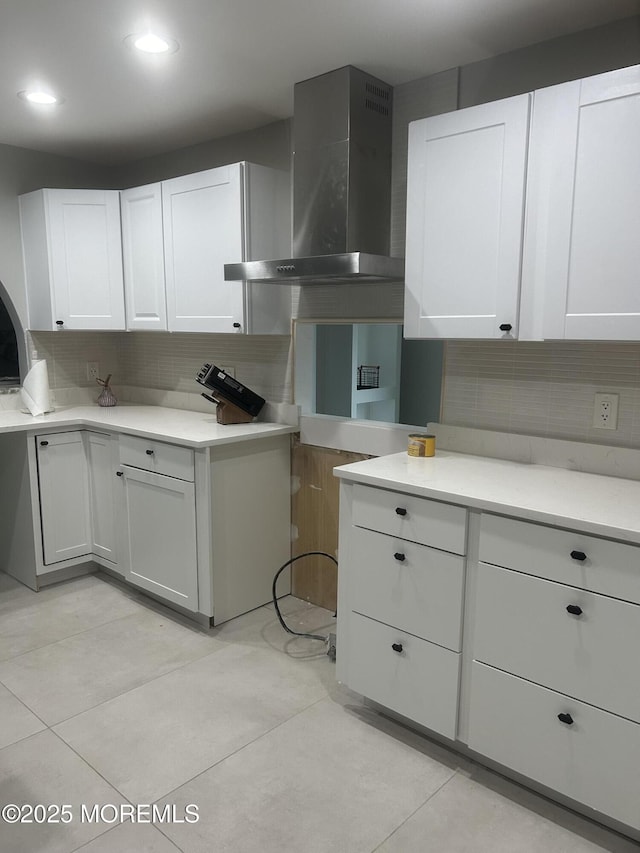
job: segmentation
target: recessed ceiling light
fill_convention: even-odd
[[[40,90],[26,90],[18,93],[18,97],[31,103],[41,105],[51,105],[60,104],[64,100],[46,91]]]
[[[164,36],[160,36],[150,32],[145,33],[131,34],[125,38],[125,43],[129,46],[145,53],[154,54],[160,54],[175,53],[179,48],[177,41]]]

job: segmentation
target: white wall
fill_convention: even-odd
[[[114,167],[113,176],[120,188],[137,186],[240,161],[246,161],[289,171],[291,166],[291,120],[281,120],[257,129],[217,139]]]

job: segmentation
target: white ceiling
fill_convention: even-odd
[[[638,0],[0,0],[0,142],[105,163],[118,163],[257,127],[293,114],[293,83],[351,63],[393,85],[638,13]],[[128,34],[150,28],[169,34],[181,44],[178,53],[164,56],[137,55],[122,42]],[[52,88],[66,100],[58,107],[36,108],[15,96],[36,83]]]

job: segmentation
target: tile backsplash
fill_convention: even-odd
[[[47,360],[50,386],[55,393],[78,388],[99,392],[98,386],[86,377],[87,361],[99,362],[100,377],[112,374],[112,384],[117,397],[119,388],[127,387],[127,399],[135,399],[136,389],[200,394],[200,389],[194,377],[205,361],[233,369],[236,378],[270,401],[277,403],[291,402],[290,351],[291,340],[290,336],[246,336],[202,334],[101,332],[31,332],[30,351]]]
[[[109,373],[113,373],[114,383],[119,380],[120,369],[121,333],[107,332],[65,332],[28,332],[27,347],[32,358],[46,359],[47,363],[49,382],[51,390],[83,387],[99,389],[98,385],[87,377],[86,362],[99,362],[99,376],[104,379]]]
[[[640,447],[640,343],[559,342],[552,343],[448,341],[446,351],[441,422],[445,424],[626,447]],[[96,397],[99,389],[86,378],[86,361],[99,361],[101,374],[113,373],[113,388],[122,400],[152,402],[149,391],[169,392],[167,406],[181,398],[185,408],[200,395],[194,376],[205,361],[234,369],[237,378],[273,403],[292,403],[291,340],[288,336],[241,336],[198,334],[99,332],[31,333],[31,349],[48,361],[50,385],[61,404],[71,388]],[[597,430],[591,427],[595,392],[619,393],[618,430]]]
[[[447,344],[441,421],[446,424],[627,447],[640,447],[640,343],[560,342],[451,342]],[[618,427],[616,431],[592,428],[594,397],[595,392],[617,393],[619,397]]]

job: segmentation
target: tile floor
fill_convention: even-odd
[[[592,823],[419,736],[365,706],[359,697],[335,685],[334,667],[317,641],[293,638],[283,631],[269,605],[205,633],[125,587],[98,575],[62,583],[36,594],[0,573],[0,804],[70,804],[70,823],[0,824],[0,853],[171,853],[223,853],[459,853],[571,853],[640,850],[640,846]],[[293,628],[328,633],[333,614],[289,597],[282,605]],[[184,820],[143,823],[115,820],[123,806],[156,804],[158,813]],[[198,808],[198,823],[184,822],[192,804]],[[103,806],[99,822],[81,807]]]

